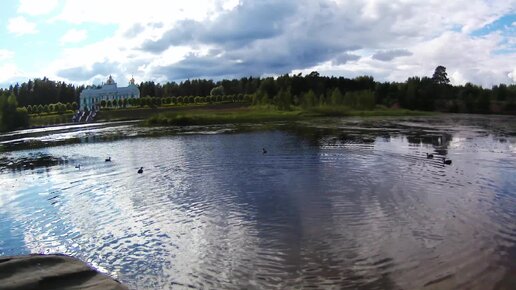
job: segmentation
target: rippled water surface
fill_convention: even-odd
[[[320,288],[405,289],[475,289],[510,288],[516,281],[516,117],[455,116],[417,118],[325,119],[286,124],[278,123],[255,126],[217,126],[205,128],[141,128],[132,123],[110,124],[22,131],[0,136],[4,152],[0,159],[0,255],[61,252],[78,257],[136,289],[203,288],[227,289],[258,288],[298,288],[315,286]],[[452,165],[443,165],[443,156],[452,160]],[[435,154],[433,159],[426,159],[426,153]],[[142,165],[145,173],[136,174]],[[103,161],[109,155],[113,162]]]

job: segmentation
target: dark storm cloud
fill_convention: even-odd
[[[83,67],[75,67],[71,68],[63,69],[57,72],[57,75],[64,78],[74,81],[81,81],[90,79],[97,75],[107,75],[113,73],[113,68],[116,67],[116,64],[109,62],[103,62],[101,63],[97,63],[93,64],[91,68]]]
[[[382,61],[389,61],[395,58],[405,56],[409,56],[413,54],[409,51],[404,49],[398,49],[394,50],[390,50],[378,52],[373,55],[373,59],[376,59]]]
[[[142,46],[143,50],[155,53],[161,52],[174,45],[193,44],[201,43],[206,44],[217,44],[229,46],[240,46],[256,40],[270,38],[281,33],[281,29],[284,25],[283,22],[287,20],[289,15],[294,14],[296,7],[295,3],[291,1],[287,1],[280,3],[273,1],[247,1],[232,10],[221,14],[214,20],[202,23],[197,21],[190,20],[186,20],[178,22],[175,27],[168,31],[160,38],[156,40],[148,40]]]
[[[203,34],[204,27],[201,23],[191,20],[186,20],[180,22],[172,29],[164,33],[162,37],[157,40],[149,40],[144,43],[142,47],[143,50],[154,53],[159,53],[165,50],[171,46],[174,46],[186,44],[193,44],[195,39],[198,35]]]
[[[360,59],[360,56],[352,54],[346,53],[342,53],[334,58],[333,60],[332,58],[332,64],[335,65],[341,65],[346,63],[349,61],[354,61]]]
[[[207,45],[211,47],[211,53],[200,55],[190,54],[180,61],[167,66],[154,66],[151,70],[156,77],[164,77],[168,79],[180,79],[204,77],[219,79],[223,77],[236,76],[290,73],[292,70],[309,68],[328,61],[333,65],[339,65],[361,58],[352,52],[364,47],[380,49],[383,43],[391,43],[399,36],[406,37],[412,34],[405,24],[399,32],[395,24],[398,19],[397,15],[404,15],[405,11],[394,5],[380,4],[384,16],[380,18],[371,17],[364,12],[364,3],[360,1],[351,1],[341,4],[328,0],[244,1],[232,10],[220,14],[214,19],[204,22],[189,20],[179,22],[171,29],[156,40],[148,40],[140,47],[144,51],[159,54],[170,47],[182,45],[188,46]],[[403,49],[376,54],[378,58],[386,59],[411,54]]]

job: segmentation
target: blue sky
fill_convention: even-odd
[[[407,77],[431,75],[436,66],[444,64],[453,83],[460,84],[471,82],[485,86],[516,82],[516,0],[403,1],[399,0],[201,0],[177,1],[155,0],[138,1],[106,0],[9,0],[2,2],[0,13],[0,87],[34,78],[46,76],[52,79],[82,84],[101,83],[110,73],[120,82],[125,83],[133,74],[137,81],[178,81],[195,78],[209,78],[216,79],[249,76],[263,76],[316,71],[322,74],[350,77],[369,74],[382,81],[404,81]]]

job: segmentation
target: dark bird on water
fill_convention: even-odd
[[[432,154],[426,153],[426,154],[427,159],[431,159],[435,156]]]
[[[450,165],[452,164],[452,160],[451,160],[444,158],[443,159],[443,164]]]
[[[267,153],[267,150],[264,148],[262,148],[262,153],[265,154]]]
[[[105,159],[105,162],[111,162],[111,157],[109,157]]]
[[[75,168],[80,169],[81,165],[79,164],[78,163],[75,167]]]
[[[139,171],[138,169],[138,174],[142,174],[143,172],[143,167],[140,167]]]

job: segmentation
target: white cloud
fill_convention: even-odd
[[[11,59],[14,56],[14,52],[6,49],[0,49],[0,61]]]
[[[80,30],[76,29],[69,29],[60,39],[60,43],[62,44],[71,43],[75,43],[80,42],[86,39],[87,37],[87,31],[83,29]]]
[[[508,74],[508,77],[511,78],[514,83],[516,83],[516,65],[513,70]]]
[[[7,63],[7,64],[0,66],[0,84],[3,83],[5,84],[17,79],[21,76],[23,76],[23,74],[14,63]]]
[[[18,34],[16,35],[32,34],[37,32],[36,25],[37,24],[27,21],[23,16],[20,16],[9,19],[8,24],[8,31],[11,33]]]
[[[54,60],[41,74],[82,83],[90,81],[110,70],[114,75],[125,76],[134,74],[136,79],[161,81],[200,76],[207,71],[212,72],[205,77],[221,77],[223,72],[236,75],[260,75],[288,73],[295,71],[309,72],[313,70],[351,77],[363,74],[373,75],[377,80],[402,81],[411,76],[430,76],[437,65],[446,65],[451,80],[455,83],[473,82],[487,86],[500,82],[511,82],[515,78],[516,54],[496,54],[502,44],[512,41],[495,32],[481,37],[473,37],[469,33],[515,10],[516,0],[459,0],[446,2],[439,0],[420,1],[412,0],[286,0],[282,1],[266,0],[261,1],[243,0],[198,0],[182,1],[150,0],[140,2],[93,0],[89,1],[61,0],[62,8],[54,20],[72,23],[114,24],[119,28],[112,37],[86,46],[64,49],[58,60]],[[86,37],[79,30],[72,30],[61,37],[61,43],[80,42]],[[270,9],[256,9],[262,4]]]
[[[209,16],[209,13],[216,11],[216,8],[221,6],[220,3],[225,1],[196,0],[182,1],[154,0],[138,1],[116,1],[94,0],[85,1],[79,0],[66,0],[64,4],[61,12],[56,19],[67,21],[73,23],[84,23],[88,22],[106,24],[125,24],[155,22],[164,22],[168,23],[183,19],[203,19]],[[230,4],[227,8],[233,8]]]
[[[58,4],[58,0],[20,0],[20,4],[18,8],[18,13],[22,13],[34,16],[35,15],[42,15],[47,14],[54,10]]]

